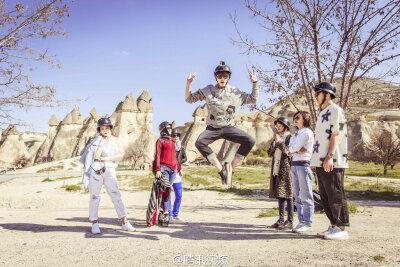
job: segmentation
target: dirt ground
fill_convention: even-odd
[[[341,241],[328,241],[317,238],[315,234],[327,228],[329,222],[324,214],[315,214],[314,235],[301,236],[287,231],[278,231],[267,227],[275,222],[277,218],[256,218],[262,209],[277,207],[277,201],[267,199],[254,201],[231,194],[212,191],[184,191],[180,215],[188,223],[180,224],[172,224],[167,228],[145,226],[145,215],[150,191],[122,191],[123,200],[128,213],[128,217],[137,229],[136,233],[120,231],[120,224],[108,195],[103,191],[99,214],[102,234],[93,236],[90,232],[90,225],[88,218],[89,195],[78,192],[67,192],[61,186],[67,182],[74,185],[79,182],[80,178],[50,182],[42,182],[42,177],[16,178],[0,184],[0,266],[53,266],[57,265],[72,266],[322,266],[400,266],[400,207],[399,203],[374,202],[360,208],[361,212],[350,215],[349,240]]]

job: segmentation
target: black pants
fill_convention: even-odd
[[[244,159],[251,150],[255,143],[254,138],[249,135],[245,132],[231,125],[220,128],[214,128],[211,126],[207,126],[206,130],[201,133],[198,138],[195,144],[196,147],[203,156],[209,161],[216,157],[215,153],[212,150],[209,146],[210,144],[219,139],[224,139],[241,144],[235,156],[239,158]]]
[[[327,216],[329,218],[331,225],[342,226],[349,226],[349,215],[347,206],[347,202],[344,189],[344,168],[334,168],[332,172],[326,173],[322,167],[317,167],[316,170],[320,194],[322,203]]]

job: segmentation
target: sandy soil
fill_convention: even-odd
[[[277,201],[268,199],[252,201],[230,194],[211,191],[185,191],[180,215],[188,222],[184,224],[172,224],[167,229],[156,226],[149,228],[145,226],[145,213],[150,192],[138,191],[122,191],[123,200],[127,209],[129,218],[137,228],[136,232],[130,233],[122,231],[109,197],[104,190],[100,206],[100,224],[103,234],[94,236],[90,232],[90,225],[87,219],[88,213],[89,195],[76,192],[68,192],[60,186],[66,183],[75,184],[80,182],[80,178],[42,183],[43,177],[16,178],[0,184],[0,266],[157,266],[264,266],[376,266],[400,266],[400,209],[398,203],[385,204],[385,202],[373,203],[373,207],[361,207],[362,212],[350,216],[349,241],[328,241],[318,238],[314,235],[302,236],[285,231],[278,231],[265,227],[274,223],[277,218],[257,218],[260,210],[277,206]],[[327,228],[329,222],[324,214],[315,214],[314,234]],[[382,262],[374,260],[374,256],[384,257]]]

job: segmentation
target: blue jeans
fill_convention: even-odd
[[[161,168],[163,169],[162,174],[163,175],[167,177],[172,187],[173,182],[177,173],[178,172],[177,167],[173,170],[167,166],[163,164],[160,164]],[[169,207],[169,204],[171,196],[169,194],[169,198],[168,202],[164,202],[164,208]]]
[[[293,182],[294,195],[298,214],[298,218],[300,223],[304,223],[311,226],[313,222],[314,212],[314,204],[312,188],[312,175],[310,167],[300,166],[292,166],[291,171]]]
[[[171,187],[173,182],[175,178],[175,177],[178,172],[177,167],[173,170],[167,166],[161,163],[160,165],[164,170],[162,171],[162,175],[166,176],[168,178],[171,185]]]
[[[181,205],[182,195],[182,184],[180,181],[179,183],[175,183],[174,182],[173,187],[175,194],[175,199],[173,209],[173,211],[171,211],[171,199],[170,197],[168,203],[169,205],[169,215],[174,217],[178,217],[180,205]]]

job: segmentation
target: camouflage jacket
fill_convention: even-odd
[[[259,93],[258,84],[257,82],[253,84],[251,95],[241,91],[237,88],[228,84],[226,85],[224,89],[220,89],[215,85],[209,85],[202,89],[200,89],[190,95],[185,102],[192,103],[203,100],[206,100],[206,104],[208,109],[208,115],[205,123],[215,128],[221,128],[233,124],[235,118],[235,114],[239,107],[245,104],[256,104]]]

